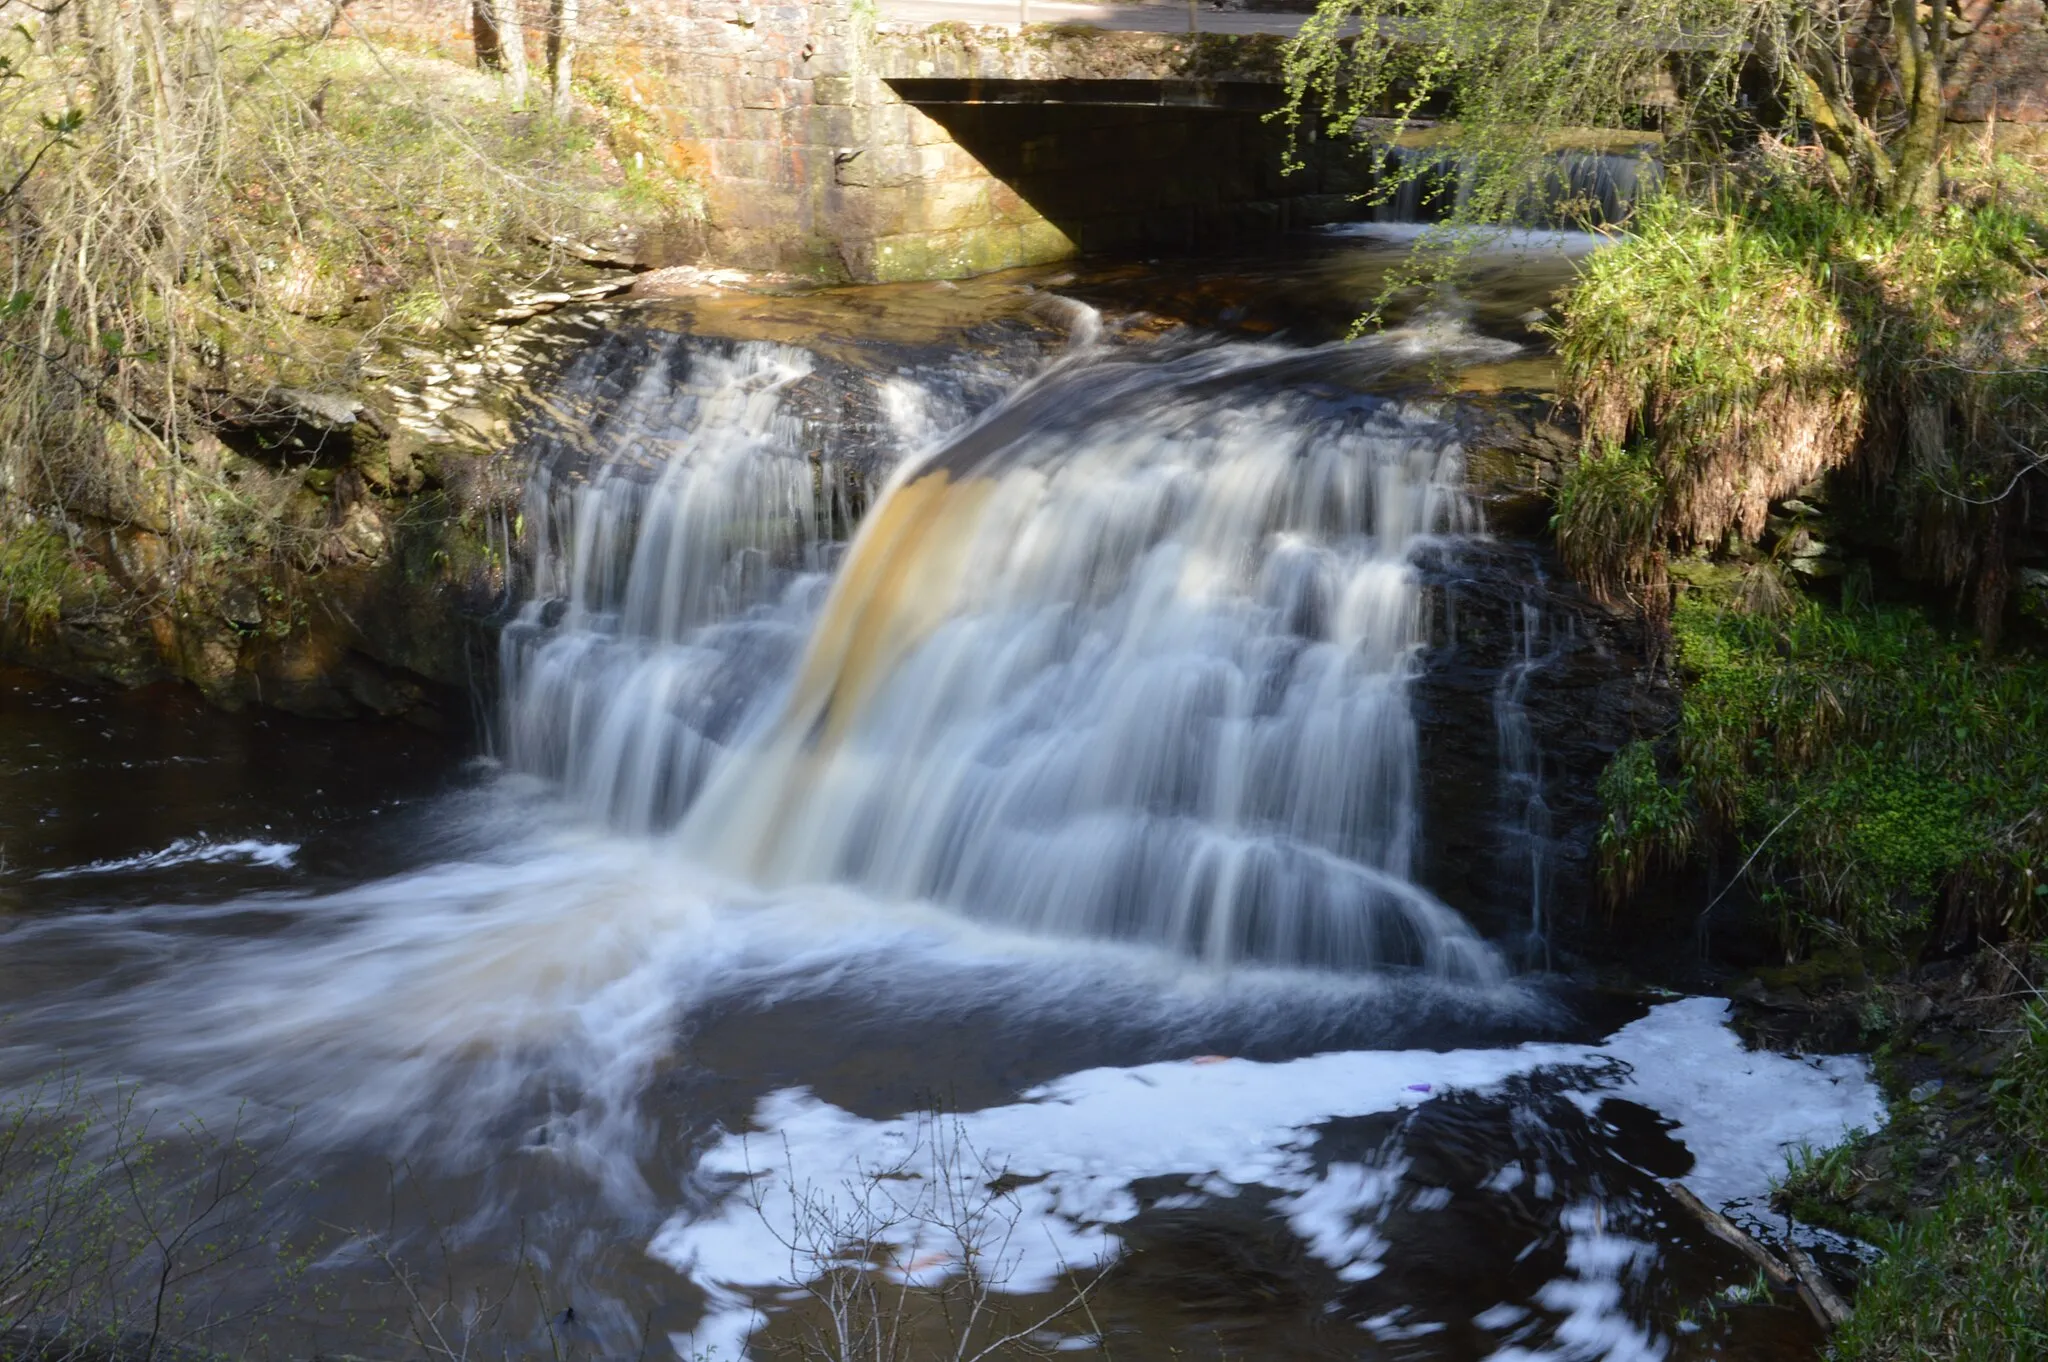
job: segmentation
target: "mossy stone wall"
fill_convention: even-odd
[[[1100,82],[1170,83],[1184,91],[1197,81],[1279,89],[1279,40],[1268,36],[1170,35],[1052,26],[913,25],[881,22],[870,0],[770,4],[736,0],[659,0],[645,7],[585,8],[577,67],[661,128],[646,150],[702,189],[702,231],[657,249],[655,264],[695,262],[777,271],[823,280],[877,282],[951,278],[1064,258],[1086,249],[1231,247],[1343,213],[1354,185],[1345,166],[1281,177],[1282,132],[1256,108],[1106,106],[1089,101]],[[380,0],[350,8],[350,22],[367,31],[397,31],[451,48],[465,43],[468,7],[459,0]],[[900,81],[1053,81],[1072,86],[1069,102],[1037,105],[911,103],[897,89]]]

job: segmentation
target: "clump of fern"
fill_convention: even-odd
[[[1662,550],[1665,537],[1664,518],[1668,492],[1651,450],[1603,440],[1566,468],[1558,493],[1553,526],[1560,555],[1569,570],[1608,603],[1633,602],[1653,610],[1663,597]]]

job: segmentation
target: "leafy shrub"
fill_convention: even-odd
[[[0,1356],[15,1362],[75,1362],[111,1358],[217,1355],[287,1300],[287,1286],[307,1265],[279,1254],[280,1216],[266,1202],[275,1174],[235,1128],[217,1132],[194,1118],[162,1131],[135,1104],[132,1089],[98,1094],[73,1077],[46,1078],[0,1101]]]
[[[1677,598],[1671,629],[1687,680],[1675,746],[1682,781],[1664,782],[1647,750],[1624,749],[1601,783],[1610,821],[1602,843],[1611,892],[1627,892],[1646,847],[1689,845],[1692,832],[1682,821],[1685,797],[1695,800],[1707,833],[1733,841],[1779,911],[1780,930],[1789,948],[1819,937],[1890,946],[1929,926],[1938,905],[1963,925],[2018,934],[2037,928],[2048,905],[2048,846],[2038,813],[2048,802],[2048,665],[2032,658],[1984,659],[1968,641],[1945,635],[1916,609],[1836,608],[1798,597],[1775,615],[1738,610],[1727,581],[1709,576]]]

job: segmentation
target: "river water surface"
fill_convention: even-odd
[[[1665,1178],[1768,1230],[1767,1188],[1791,1149],[1881,1118],[1861,1062],[1745,1052],[1715,999],[1614,997],[1529,971],[1524,905],[1467,920],[1417,878],[1427,782],[1413,697],[1440,606],[1418,569],[1485,540],[1445,379],[1532,364],[1526,315],[1570,268],[1557,238],[1518,239],[1462,314],[1431,314],[1350,343],[1330,335],[1370,292],[1391,247],[1355,241],[1282,266],[1193,281],[1136,267],[1067,280],[1046,294],[1067,338],[1018,350],[965,331],[956,347],[852,364],[837,350],[632,314],[557,380],[581,418],[529,431],[523,598],[504,628],[501,684],[483,753],[405,730],[205,713],[175,694],[111,695],[0,673],[0,1079],[18,1090],[52,1072],[167,1116],[240,1131],[278,1184],[275,1241],[313,1254],[302,1291],[265,1328],[283,1350],[418,1356],[424,1314],[480,1352],[577,1356],[897,1355],[1542,1358],[1811,1355],[1818,1337],[1794,1305],[1751,1292],[1749,1266],[1679,1209]],[[828,380],[864,404],[860,454],[835,453],[806,405]],[[757,304],[856,330],[901,290]],[[1537,768],[1504,718],[1501,781],[1527,804]],[[1196,326],[1124,325],[1168,303]]]

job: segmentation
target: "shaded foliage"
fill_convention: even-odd
[[[1638,739],[1618,751],[1599,780],[1599,793],[1606,816],[1598,838],[1602,883],[1610,900],[1622,900],[1640,888],[1651,872],[1681,866],[1692,852],[1698,820],[1688,777],[1666,778],[1655,745]]]
[[[1724,581],[1680,593],[1671,621],[1687,681],[1676,742],[1682,788],[1696,801],[1705,831],[1733,842],[1789,953],[1831,940],[1888,945],[1933,928],[1957,935],[2028,934],[2048,922],[2048,740],[2048,663],[2032,659],[1985,659],[1968,640],[1944,635],[1919,610],[1833,606],[1794,598],[1780,614],[1740,609],[1738,583]],[[1629,748],[1603,783],[1618,846],[1678,848],[1659,823],[1681,828],[1674,791],[1652,790],[1646,756]],[[1621,859],[1612,871],[1625,882],[1632,865]]]

